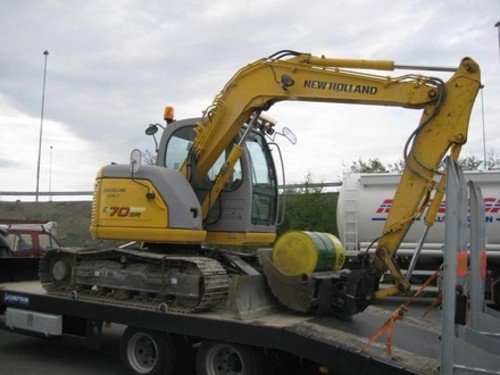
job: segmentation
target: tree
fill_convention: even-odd
[[[146,149],[142,154],[142,160],[145,165],[156,165],[157,155],[158,154],[151,151],[148,149]]]
[[[370,159],[366,162],[361,159],[352,163],[350,167],[350,172],[357,173],[387,173],[390,171],[386,167],[378,158],[373,158],[375,159]]]
[[[394,163],[390,163],[386,166],[377,158],[373,159],[366,161],[359,159],[351,164],[349,168],[350,172],[357,173],[388,173],[386,172],[402,173],[405,168],[405,163],[403,159],[400,159]],[[466,154],[458,159],[458,163],[464,171],[474,171],[479,169],[484,163],[478,156],[471,154]],[[490,150],[486,162],[486,169],[490,170],[500,168],[500,158],[496,156],[493,150]],[[438,168],[443,169],[446,167],[443,161]]]
[[[389,166],[390,171],[396,173],[402,173],[404,170],[406,166],[405,162],[403,159],[399,159],[399,160],[393,163],[390,163]]]
[[[490,149],[490,150],[487,155],[486,166],[488,170],[500,168],[500,158],[496,156],[496,155],[493,149]]]
[[[465,171],[471,171],[478,170],[481,165],[482,163],[483,165],[483,161],[478,158],[477,156],[473,155],[464,155],[464,156],[458,159],[458,165]]]
[[[313,179],[311,173],[307,173],[302,188],[287,189],[286,207],[284,223],[278,227],[278,234],[291,230],[303,230],[325,232],[337,234],[336,223],[336,206],[338,195],[336,192],[325,192],[322,186],[313,185]]]

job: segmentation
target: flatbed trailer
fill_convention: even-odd
[[[227,308],[219,311],[187,314],[128,307],[82,300],[78,296],[68,297],[48,295],[37,281],[0,284],[0,309],[7,313],[7,326],[21,333],[36,330],[50,336],[43,328],[35,327],[38,319],[59,318],[61,332],[55,334],[82,336],[91,345],[97,345],[104,323],[114,323],[129,326],[122,338],[122,362],[132,372],[142,368],[130,363],[134,356],[130,349],[133,333],[143,333],[154,340],[158,335],[169,338],[171,344],[177,346],[176,350],[164,352],[162,344],[157,347],[158,357],[169,357],[170,362],[177,362],[177,368],[182,368],[181,360],[188,360],[184,352],[193,347],[210,354],[210,348],[227,346],[225,350],[226,360],[232,347],[248,368],[226,373],[237,374],[279,373],[275,370],[264,370],[281,357],[286,362],[292,359],[312,364],[303,373],[310,373],[355,374],[367,371],[372,374],[427,374],[438,373],[440,353],[439,328],[433,324],[409,318],[397,323],[396,334],[393,340],[393,359],[386,357],[385,343],[376,343],[363,350],[368,339],[390,316],[391,312],[372,306],[348,321],[342,321],[332,317],[297,314],[281,308],[254,318],[243,320],[234,317]],[[203,359],[198,352],[197,359],[198,373],[212,373],[203,368]],[[173,374],[183,374],[185,370],[172,370],[172,365],[162,365]],[[248,367],[260,368],[258,372],[253,369]],[[177,353],[174,359],[171,353]]]

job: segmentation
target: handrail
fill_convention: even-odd
[[[293,188],[298,189],[308,187],[322,187],[326,188],[333,187],[341,187],[343,182],[337,181],[339,182],[317,183],[307,183],[287,184],[278,186],[281,190],[282,188],[288,189]],[[55,192],[39,192],[38,195],[41,196],[89,196],[93,195],[93,191],[57,191]],[[0,191],[0,196],[35,196],[37,192],[23,191]]]

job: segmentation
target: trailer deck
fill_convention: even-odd
[[[89,321],[110,322],[187,336],[230,342],[270,349],[276,349],[328,367],[340,374],[350,374],[368,370],[372,373],[399,374],[403,373],[430,374],[438,372],[440,349],[440,328],[432,324],[409,318],[396,324],[396,333],[393,340],[393,358],[389,359],[385,353],[385,343],[376,343],[365,350],[362,350],[369,337],[388,319],[391,313],[375,306],[370,307],[364,312],[355,316],[349,321],[341,321],[332,317],[323,317],[294,313],[283,309],[255,318],[244,320],[237,319],[226,310],[194,314],[186,314],[154,311],[120,306],[49,295],[44,291],[39,282],[17,282],[0,284],[0,306],[9,307],[85,319]]]

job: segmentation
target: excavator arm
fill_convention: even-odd
[[[378,295],[386,295],[409,289],[410,285],[398,269],[393,257],[413,220],[422,215],[428,204],[432,201],[426,217],[426,223],[431,226],[444,193],[444,179],[438,168],[445,155],[450,151],[453,158],[457,158],[461,147],[467,140],[468,123],[473,104],[480,85],[480,71],[478,65],[470,58],[464,58],[450,79],[445,83],[437,78],[427,76],[410,74],[397,77],[373,75],[358,71],[359,69],[382,70],[392,70],[398,67],[391,61],[349,60],[324,58],[290,51],[284,51],[254,62],[239,70],[227,84],[204,114],[205,121],[197,126],[195,139],[188,157],[180,170],[195,188],[220,155],[233,141],[242,128],[247,126],[245,134],[255,126],[260,113],[270,108],[274,103],[285,100],[332,102],[368,105],[392,106],[423,110],[421,121],[408,140],[404,153],[406,166],[382,234],[379,238],[376,253],[369,270],[375,280],[389,268],[395,280],[395,287]],[[243,151],[244,135],[242,140],[234,146],[202,205],[202,212],[204,219],[228,180],[235,165]],[[436,182],[435,177],[441,175],[441,182]]]

